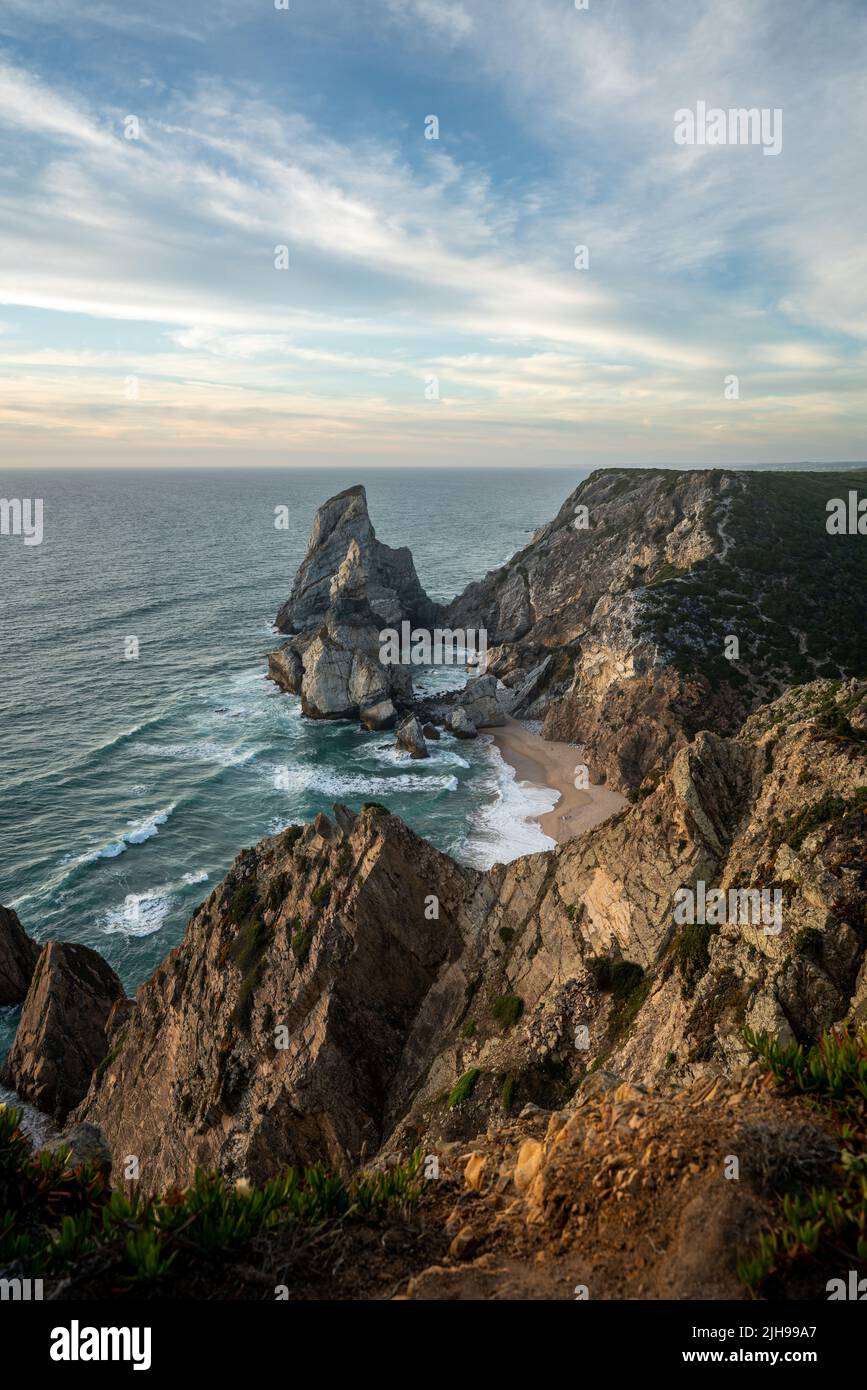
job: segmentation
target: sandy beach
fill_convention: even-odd
[[[554,809],[537,817],[542,831],[559,843],[580,834],[614,814],[629,803],[622,795],[603,786],[591,786],[584,791],[575,787],[575,768],[581,761],[581,748],[572,744],[549,741],[530,731],[514,719],[508,718],[505,727],[488,730],[505,762],[514,769],[518,780],[557,791],[559,799]]]

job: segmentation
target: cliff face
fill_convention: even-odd
[[[865,831],[867,827],[867,683],[814,683],[759,711],[733,740],[706,731],[680,751],[656,788],[619,816],[550,853],[530,856],[482,874],[461,868],[376,806],[355,816],[344,808],[244,851],[223,883],[191,919],[184,942],[140,990],[131,1016],[76,1115],[103,1127],[115,1154],[138,1154],[147,1188],[189,1179],[196,1164],[254,1177],[318,1157],[345,1168],[379,1151],[462,1140],[501,1117],[505,1084],[520,1103],[560,1106],[588,1071],[599,1069],[651,1085],[688,1084],[744,1063],[744,1024],[784,1040],[813,1038],[835,1020],[867,1013]],[[672,909],[678,888],[776,891],[781,913],[779,931],[758,920],[679,925]],[[459,1082],[466,1093],[459,1107],[447,1102]]]
[[[583,744],[591,778],[627,790],[662,770],[699,727],[733,734],[749,711],[797,682],[862,674],[867,667],[867,555],[857,536],[828,537],[826,501],[867,483],[867,473],[761,473],[608,469],[597,471],[575,489],[556,516],[508,564],[467,588],[450,606],[445,619],[450,625],[488,628],[489,666],[515,693],[513,713],[543,719],[546,737]]]
[[[27,993],[39,953],[39,947],[25,932],[14,910],[0,906],[0,1006],[20,1003]]]

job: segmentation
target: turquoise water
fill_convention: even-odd
[[[44,543],[27,548],[19,537],[0,537],[0,671],[0,902],[14,907],[32,936],[83,941],[105,955],[131,992],[181,938],[188,915],[221,878],[239,849],[293,821],[306,820],[338,800],[355,807],[372,798],[387,805],[438,846],[480,866],[549,844],[526,814],[552,804],[517,784],[487,740],[469,744],[443,738],[428,761],[414,764],[395,752],[392,735],[302,719],[297,702],[264,680],[268,651],[280,640],[270,625],[301,561],[315,506],[344,487],[363,481],[377,535],[391,545],[410,545],[423,585],[442,601],[511,556],[556,510],[587,470],[469,471],[311,471],[71,472],[0,474],[0,496],[44,498]],[[8,1041],[16,1011],[0,1011],[0,1050]],[[289,530],[274,528],[274,508],[289,507]],[[139,659],[125,659],[126,638],[138,638]],[[461,684],[465,674],[449,672],[445,684]]]

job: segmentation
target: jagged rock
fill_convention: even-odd
[[[26,934],[14,910],[0,906],[0,1006],[19,1004],[26,995],[41,948]]]
[[[369,730],[375,731],[388,729],[393,727],[397,719],[396,711],[391,699],[386,698],[375,703],[361,706],[359,715],[362,725]]]
[[[328,605],[320,628],[294,637],[269,657],[269,675],[284,690],[301,696],[303,714],[312,718],[341,719],[361,717],[361,710],[368,711],[368,727],[389,728],[395,717],[393,699],[405,701],[411,697],[411,678],[407,668],[379,662],[379,621],[369,602],[359,542],[352,538],[343,559],[328,582]]]
[[[477,737],[477,729],[464,708],[460,706],[450,712],[446,722],[448,730],[460,739],[472,739]]]
[[[438,741],[440,738],[440,733],[436,726],[430,723],[424,723],[422,731],[426,740]]]
[[[421,724],[415,715],[409,715],[397,728],[395,739],[397,746],[410,753],[413,758],[425,758],[429,756]]]
[[[87,1164],[97,1169],[107,1181],[110,1176],[112,1168],[112,1155],[104,1134],[98,1126],[85,1122],[70,1125],[57,1137],[44,1146],[47,1151],[57,1153],[62,1150],[69,1150],[68,1166],[72,1169]]]
[[[438,609],[422,590],[408,548],[393,549],[378,541],[368,514],[365,488],[356,485],[328,500],[316,512],[305,556],[294,582],[290,598],[278,613],[276,625],[283,632],[301,632],[319,625],[325,617],[332,599],[331,583],[346,558],[350,543],[356,544],[367,595],[379,627],[396,627],[404,619],[423,626],[433,625]]]
[[[344,1171],[365,1152],[374,1154],[403,1111],[443,1037],[443,1026],[461,1017],[466,981],[455,965],[463,949],[461,906],[479,879],[418,838],[397,818],[372,805],[353,820],[349,833],[322,816],[299,836],[293,829],[241,854],[226,880],[192,916],[183,942],[139,989],[123,1045],[94,1076],[88,1095],[74,1117],[101,1125],[116,1159],[137,1153],[145,1189],[189,1182],[197,1165],[255,1179],[320,1158]],[[426,902],[436,885],[439,920],[426,917]],[[277,1025],[285,1025],[289,1046],[274,1046]],[[236,922],[241,901],[248,902],[248,916]]]
[[[118,976],[98,953],[83,945],[52,941],[41,951],[23,1007],[15,1039],[3,1069],[4,1082],[42,1110],[61,1120],[85,1095],[94,1070],[104,1058],[108,1049],[107,1028],[113,1009],[125,998]]]

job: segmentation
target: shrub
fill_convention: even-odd
[[[234,892],[229,904],[229,915],[232,921],[239,923],[249,917],[256,902],[257,892],[255,878],[249,878]]]
[[[330,882],[326,880],[314,889],[311,895],[312,902],[318,907],[326,908],[330,900],[332,890]]]
[[[710,941],[712,936],[718,932],[718,927],[705,923],[692,923],[684,926],[677,943],[676,952],[677,963],[680,972],[682,996],[686,999],[691,998],[699,982],[706,972],[710,962]]]
[[[827,1277],[838,1276],[841,1269],[867,1269],[867,1126],[864,1119],[867,1100],[867,1028],[838,1027],[809,1048],[797,1042],[785,1047],[745,1029],[745,1041],[764,1063],[780,1090],[805,1099],[835,1124],[834,1139],[808,1125],[789,1126],[787,1136],[759,1136],[755,1181],[783,1195],[777,1220],[760,1234],[751,1252],[738,1263],[738,1275],[754,1294],[787,1297],[786,1288],[792,1279],[803,1290],[805,1279],[815,1286],[814,1296],[826,1297]],[[752,1126],[752,1145],[761,1126]]]
[[[447,1104],[450,1109],[462,1104],[468,1100],[473,1092],[481,1072],[479,1068],[472,1068],[463,1075],[455,1085],[448,1097]]]
[[[0,1268],[20,1259],[34,1277],[63,1276],[89,1255],[98,1255],[101,1267],[109,1270],[113,1290],[127,1291],[184,1271],[207,1275],[215,1260],[247,1247],[253,1261],[264,1237],[292,1225],[309,1238],[321,1231],[324,1223],[365,1218],[395,1210],[406,1212],[424,1191],[420,1149],[407,1163],[383,1173],[362,1173],[347,1181],[318,1164],[300,1171],[291,1169],[259,1186],[243,1181],[234,1185],[217,1175],[197,1170],[192,1186],[156,1197],[110,1190],[103,1177],[85,1165],[70,1172],[67,1154],[33,1153],[19,1128],[21,1112],[0,1105]]]
[[[521,998],[515,995],[507,994],[499,997],[493,1002],[492,1013],[497,1022],[506,1029],[513,1026],[520,1016],[523,1010],[523,1002]]]
[[[510,1113],[514,1099],[515,1081],[513,1076],[509,1074],[503,1080],[500,1092],[500,1098],[503,1109],[506,1114]]]

